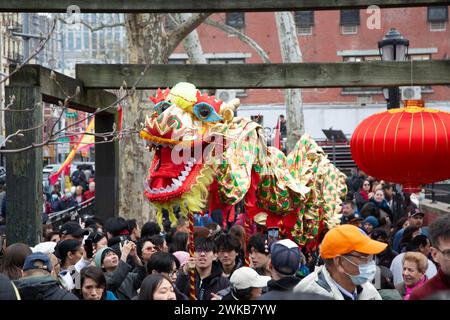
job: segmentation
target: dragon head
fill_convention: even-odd
[[[207,190],[213,179],[214,170],[211,162],[217,143],[213,143],[217,138],[220,126],[233,118],[232,106],[225,104],[213,96],[203,95],[191,83],[181,82],[176,85],[170,90],[158,90],[155,97],[150,97],[154,104],[154,111],[146,120],[145,127],[140,134],[142,138],[148,141],[149,148],[154,151],[154,157],[144,184],[146,197],[158,207],[167,209],[171,211],[173,205],[180,205],[180,210],[201,211],[205,205],[207,194]],[[188,209],[179,204],[186,202]]]

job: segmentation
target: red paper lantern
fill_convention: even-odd
[[[355,129],[351,141],[351,150],[354,161],[365,173],[378,179],[402,184],[405,189],[411,191],[416,190],[420,185],[450,179],[450,113],[433,109],[425,108],[422,100],[405,101],[405,107],[393,109],[372,115],[366,119]]]

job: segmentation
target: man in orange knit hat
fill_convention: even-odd
[[[332,299],[339,300],[381,300],[381,297],[371,282],[376,274],[376,267],[373,256],[381,252],[386,248],[387,244],[373,240],[369,237],[360,229],[352,225],[341,225],[327,232],[320,247],[320,254],[325,263],[325,265],[318,268],[312,273],[305,278],[294,288],[294,292],[301,292],[319,294]]]

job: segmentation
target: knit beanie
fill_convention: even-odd
[[[374,227],[372,228],[377,228],[379,225],[379,223],[376,217],[372,216],[368,216],[364,221],[364,223],[368,223],[372,225]]]
[[[109,247],[103,247],[97,251],[95,255],[94,262],[96,267],[102,268],[102,264],[105,257],[108,251],[116,252],[111,248]]]

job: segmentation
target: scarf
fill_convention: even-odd
[[[360,192],[361,195],[365,201],[369,201],[369,197],[367,192],[365,190],[361,189]]]
[[[426,276],[424,275],[417,283],[410,287],[405,284],[406,293],[403,299],[404,300],[409,300],[411,294],[413,290],[423,285],[427,280]]]

